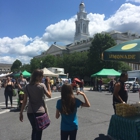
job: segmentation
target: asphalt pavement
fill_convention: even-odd
[[[78,111],[79,127],[77,135],[77,140],[109,140],[108,136],[107,138],[107,133],[111,116],[114,112],[113,113],[112,102],[112,95],[106,91],[100,92],[90,91],[90,88],[85,88],[85,92],[91,104],[91,107],[87,108],[79,108]],[[0,89],[0,140],[30,140],[31,134],[31,127],[27,118],[26,112],[24,112],[24,121],[22,122],[19,121],[19,112],[14,109],[10,110],[11,109],[5,109],[4,97],[3,93],[4,89]],[[57,119],[55,117],[56,103],[57,101],[60,97],[60,92],[53,92],[52,94],[52,98],[46,100],[47,105],[49,110],[49,114],[51,119],[51,123],[49,127],[43,131],[43,133],[42,140],[60,140],[60,124],[61,118]],[[129,96],[128,103],[134,103],[139,101],[139,97],[138,93],[129,93]],[[17,97],[13,97],[14,104],[15,109],[17,105]],[[78,95],[79,96],[75,95],[79,99],[83,100],[82,96]]]

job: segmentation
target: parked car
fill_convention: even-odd
[[[108,91],[109,89],[109,85],[107,84],[103,84],[101,87],[102,91]]]

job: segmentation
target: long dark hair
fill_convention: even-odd
[[[64,114],[68,115],[69,114],[73,113],[75,110],[75,103],[76,105],[75,101],[75,97],[73,93],[72,86],[69,84],[64,84],[61,89],[61,96],[62,106],[61,113]]]
[[[43,78],[43,71],[39,69],[38,69],[34,70],[34,72],[32,74],[30,84],[34,84],[33,85],[38,82],[42,82],[40,81],[41,79],[42,76]]]

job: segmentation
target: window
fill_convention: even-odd
[[[78,33],[80,33],[80,23],[78,26]]]
[[[87,25],[83,24],[83,33],[86,33],[86,26]]]

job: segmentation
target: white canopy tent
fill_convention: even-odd
[[[46,68],[41,69],[43,70],[43,75],[45,76],[58,77],[59,75],[52,72]]]
[[[4,78],[9,75],[13,73],[12,71],[11,73],[7,73],[3,74],[4,73],[0,74],[0,76],[1,79]]]

